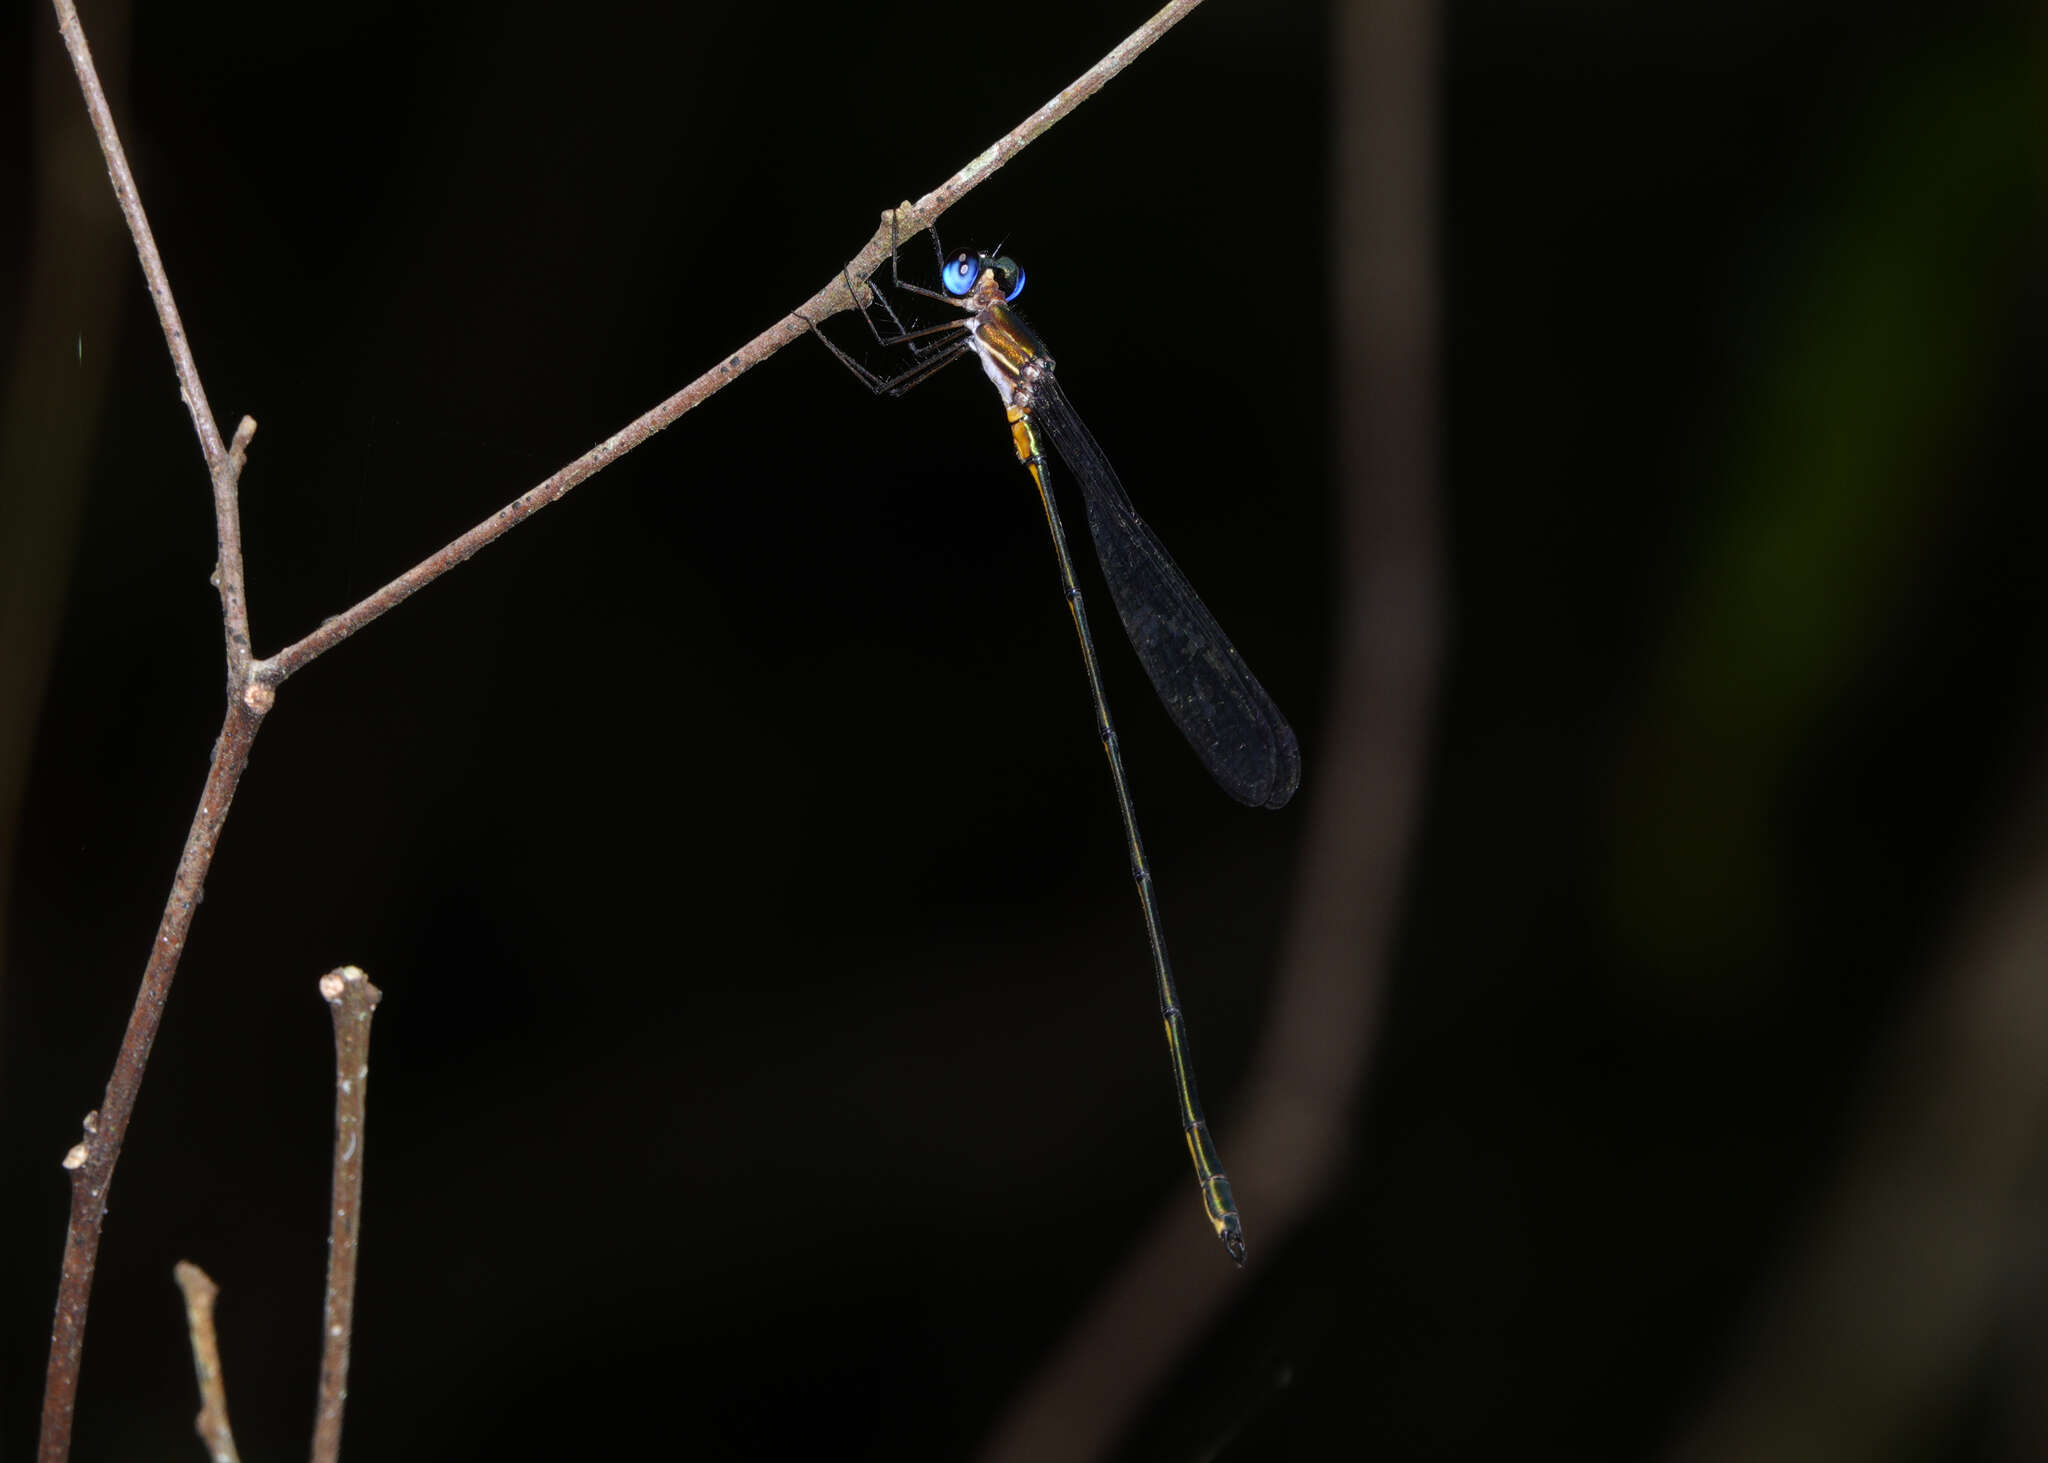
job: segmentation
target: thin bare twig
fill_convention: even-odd
[[[66,1463],[75,1408],[86,1313],[111,1178],[207,871],[257,731],[286,678],[666,426],[828,316],[857,306],[845,278],[865,280],[879,267],[899,235],[921,230],[1095,92],[1201,2],[1174,0],[1041,109],[919,201],[890,210],[865,248],[809,300],[695,381],[383,588],[266,661],[252,659],[237,500],[238,479],[256,423],[245,416],[230,448],[220,438],[111,112],[72,0],[51,0],[123,213],[127,220],[212,480],[219,554],[215,582],[222,598],[229,690],[227,713],[102,1107],[86,1121],[86,1136],[65,1158],[74,1189],[53,1328],[39,1446],[39,1463]]]
[[[382,994],[358,967],[345,965],[320,978],[319,991],[330,1005],[336,1045],[336,1122],[333,1159],[331,1223],[323,1332],[323,1352],[311,1456],[314,1463],[338,1463],[346,1396],[358,1251],[370,1021]]]
[[[188,1261],[180,1261],[174,1268],[174,1276],[184,1295],[190,1339],[202,1405],[194,1427],[208,1451],[213,1463],[240,1463],[229,1421],[224,1383],[214,1322],[214,1304],[219,1287],[202,1269]]]

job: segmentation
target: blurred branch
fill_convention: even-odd
[[[1438,17],[1431,0],[1339,5],[1332,94],[1338,99],[1335,146],[1336,412],[1339,431],[1341,599],[1334,703],[1312,774],[1315,798],[1291,929],[1274,1004],[1227,1148],[1253,1235],[1254,1260],[1274,1255],[1324,1194],[1348,1150],[1425,781],[1443,627],[1436,470],[1436,106]],[[1177,1193],[999,1424],[982,1457],[1006,1463],[1107,1455],[1157,1387],[1238,1292],[1238,1275],[1207,1261],[1208,1242]]]
[[[1753,1323],[1741,1354],[1669,1456],[1677,1463],[1772,1459],[1917,1457],[1946,1409],[1954,1407],[1999,1326],[2024,1319],[2009,1312],[2016,1296],[2038,1300],[2041,1250],[2037,1187],[2048,1156],[2048,844],[2048,734],[2043,732],[2039,759],[1971,887],[1977,891],[1931,981],[1872,1074],[1857,1128],[1862,1138]]]
[[[170,352],[181,395],[191,417],[212,483],[219,557],[215,583],[221,598],[228,646],[228,678],[232,695],[245,679],[251,652],[241,546],[238,499],[239,458],[232,461],[216,425],[138,190],[72,0],[53,0],[61,33],[104,156],[114,191],[128,227]]]
[[[240,537],[238,483],[256,423],[244,416],[231,447],[221,439],[108,102],[72,0],[51,1],[158,315],[212,483],[218,551],[214,581],[222,600],[229,692],[225,719],[102,1106],[87,1119],[85,1137],[66,1154],[73,1192],[46,1378],[39,1450],[40,1463],[62,1463],[68,1457],[89,1299],[111,1179],[210,863],[257,732],[286,678],[584,481],[811,328],[811,322],[856,306],[847,278],[864,279],[880,266],[899,230],[924,228],[1087,98],[1200,2],[1175,0],[1048,103],[919,202],[892,209],[862,252],[813,297],[692,383],[398,578],[266,661],[252,657]]]
[[[322,977],[318,988],[331,1007],[336,1049],[336,1106],[328,1276],[324,1310],[323,1351],[312,1453],[313,1463],[338,1463],[346,1397],[359,1240],[364,1130],[370,1021],[382,994],[358,967],[346,965]]]
[[[128,280],[117,215],[104,190],[105,172],[60,49],[38,36],[32,64],[33,195],[28,210],[27,262],[19,280],[19,329],[0,407],[0,642],[0,960],[10,947],[8,910],[18,826],[44,693],[63,615],[120,322],[125,311]],[[109,83],[118,93],[126,71],[127,5],[103,5],[110,43]]]
[[[212,1463],[239,1463],[239,1456],[229,1422],[223,1377],[214,1322],[214,1304],[219,1287],[201,1268],[187,1261],[179,1261],[173,1272],[185,1299],[189,1335],[202,1404],[194,1428],[207,1447]]]

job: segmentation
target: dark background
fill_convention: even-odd
[[[1119,836],[1036,506],[985,381],[964,366],[891,403],[801,344],[287,684],[257,746],[209,883],[113,1192],[81,1391],[76,1457],[199,1456],[175,1260],[214,1274],[234,1419],[247,1457],[302,1447],[318,1355],[332,1060],[318,975],[352,961],[379,983],[350,1448],[356,1457],[550,1457],[635,1446],[701,1458],[966,1456],[1169,1195],[1197,1228]],[[1844,1166],[2011,839],[2043,747],[2045,31],[2027,7],[1453,5],[1441,26],[1442,489],[1451,635],[1382,1029],[1343,1182],[1261,1268],[1123,1445],[1128,1458],[1640,1457],[1664,1451],[1709,1400]],[[257,651],[296,639],[704,370],[821,286],[894,200],[930,189],[1089,65],[1148,9],[591,5],[151,6],[84,18],[109,63],[130,52],[115,106],[217,417],[261,421],[242,491]],[[1219,795],[1158,710],[1106,613],[1097,620],[1211,1109],[1223,1133],[1263,1015],[1312,799],[1349,750],[1325,736],[1337,595],[1330,332],[1331,18],[1321,6],[1214,1],[943,221],[947,244],[1003,244],[1031,273],[1023,306],[1137,499],[1302,735],[1303,797],[1271,815]],[[100,1096],[219,722],[220,647],[206,478],[132,258],[67,255],[81,323],[39,342],[28,297],[40,149],[78,116],[47,8],[13,6],[5,39],[5,340],[85,450],[75,525],[13,546],[59,579],[57,621],[0,626],[54,659],[6,716],[29,728],[0,989],[0,1458],[30,1455],[67,1197],[57,1161]],[[2041,1113],[2016,1110],[2005,1282],[1906,1434],[1785,1456],[2034,1457],[2043,1356]]]

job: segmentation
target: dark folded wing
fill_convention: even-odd
[[[1155,535],[1137,514],[1101,449],[1048,373],[1035,383],[1031,415],[1040,424],[1082,489],[1089,527],[1110,592],[1130,640],[1163,705],[1218,784],[1236,800],[1252,806],[1279,808],[1289,800],[1299,783],[1299,748],[1293,731]]]

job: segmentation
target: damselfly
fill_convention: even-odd
[[[1290,727],[1154,534],[1137,514],[1111,465],[1056,383],[1053,360],[1040,339],[1011,307],[1024,285],[1024,273],[1010,258],[964,251],[945,258],[933,233],[943,293],[902,282],[892,248],[891,276],[894,287],[962,309],[966,317],[926,329],[906,330],[881,291],[873,291],[893,329],[886,336],[863,305],[869,326],[884,347],[907,345],[917,359],[893,378],[874,374],[819,332],[821,342],[878,394],[899,395],[966,354],[975,355],[1006,405],[1014,447],[1037,486],[1093,700],[1099,737],[1107,757],[1150,949],[1181,1119],[1209,1221],[1233,1260],[1243,1263],[1245,1248],[1239,1216],[1198,1099],[1186,1027],[1169,960],[1158,905],[1084,607],[1055,500],[1045,445],[1049,440],[1079,484],[1103,576],[1133,646],[1165,708],[1221,788],[1251,807],[1279,808],[1299,785],[1299,750]]]

